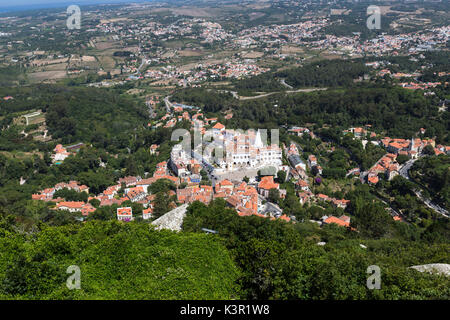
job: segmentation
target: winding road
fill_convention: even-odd
[[[423,202],[424,202],[427,207],[431,208],[431,209],[447,218],[449,218],[449,212],[443,208],[436,204],[432,203],[429,199],[425,199],[422,195],[420,191],[416,190],[414,190],[414,192],[419,199]],[[406,162],[399,170],[399,174],[406,179],[407,179],[411,181],[411,179],[409,175],[409,171],[413,165],[415,161],[416,161],[420,158],[415,158],[417,159],[412,159]]]
[[[306,88],[304,89],[291,90],[281,91],[277,91],[266,93],[261,94],[253,96],[239,96],[237,92],[236,91],[222,90],[217,90],[220,92],[227,92],[232,94],[234,98],[242,101],[249,100],[257,99],[267,97],[275,94],[282,93],[295,93],[306,92],[321,91],[329,89],[327,88]]]
[[[164,98],[164,102],[166,106],[167,112],[170,113],[171,111],[171,109],[170,109],[173,105],[169,100],[171,96],[168,96]]]

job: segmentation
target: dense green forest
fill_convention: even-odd
[[[355,61],[349,60],[341,60],[324,60],[317,62],[310,63],[300,67],[286,69],[282,71],[269,72],[256,76],[250,78],[232,81],[234,87],[241,95],[248,95],[252,92],[269,92],[286,90],[287,86],[283,85],[280,81],[284,79],[287,85],[293,88],[316,87],[337,87],[344,86],[348,87],[354,85],[354,81],[369,73],[370,69],[364,65],[361,59]]]
[[[48,85],[38,85],[29,87],[17,88],[4,88],[0,90],[0,96],[3,94],[13,96],[14,100],[0,104],[0,115],[4,116],[1,126],[9,125],[16,113],[21,111],[39,109],[46,113],[46,124],[52,137],[56,139],[61,138],[62,143],[68,143],[84,141],[90,141],[105,148],[108,144],[115,144],[112,140],[119,141],[128,138],[128,133],[135,128],[144,125],[147,115],[144,106],[129,98],[116,92],[102,89],[72,87]],[[125,147],[124,143],[121,147]]]
[[[430,52],[425,54],[425,58],[428,63],[429,61],[430,68],[426,69],[423,73],[419,78],[420,81],[433,81],[450,82],[450,75],[447,73],[450,73],[450,51],[439,51],[437,52]],[[439,73],[444,73],[445,75],[439,77]]]
[[[227,109],[237,104],[231,93],[223,93],[202,88],[191,88],[193,89],[188,89],[176,91],[171,97],[171,101],[180,102],[200,107],[207,113],[212,111],[212,113]]]
[[[351,88],[331,89],[323,91],[290,94],[280,93],[263,98],[241,101],[234,99],[230,96],[223,98],[223,94],[210,90],[197,88],[192,90],[180,90],[173,95],[172,101],[195,104],[203,107],[205,111],[218,113],[232,108],[237,116],[228,122],[233,126],[244,129],[253,128],[277,128],[308,123],[315,124],[315,128],[321,128],[325,124],[337,130],[347,129],[352,126],[358,126],[370,124],[376,132],[383,132],[388,136],[399,138],[410,138],[418,132],[420,128],[427,128],[426,137],[436,137],[436,143],[449,144],[450,111],[438,112],[439,98],[434,96],[426,98],[421,91],[413,91],[388,85],[358,84]]]
[[[236,80],[232,83],[237,90],[240,95],[249,95],[252,91],[258,91],[266,92],[279,91],[287,88],[281,84],[278,78],[274,74],[269,72],[270,73],[264,73],[260,75],[249,78],[238,80]]]
[[[21,69],[20,67],[13,66],[10,66],[6,67],[0,67],[0,76],[1,74],[0,83],[0,87],[3,86],[9,86],[14,85],[22,81],[26,78],[25,73],[25,69]]]
[[[442,115],[438,115],[438,101],[425,97],[420,93],[399,88],[365,87],[358,88],[293,94],[289,95],[275,95],[267,98],[243,102],[241,107],[237,111],[238,115],[236,122],[245,128],[254,124],[265,124],[294,126],[303,123],[315,123],[319,129],[324,124],[337,128],[346,129],[352,126],[359,126],[367,124],[371,124],[375,130],[379,132],[383,131],[389,136],[400,138],[409,138],[417,133],[420,128],[427,128],[427,136],[436,137],[436,142],[445,144],[449,141],[448,130],[450,126],[450,119],[448,110]],[[274,107],[275,103],[279,107]]]
[[[321,87],[352,86],[354,81],[368,73],[369,69],[361,61],[357,62],[349,60],[325,60],[314,63],[298,68],[278,72],[276,75],[282,78],[286,78],[286,83],[296,88],[303,87]]]
[[[409,173],[413,180],[425,188],[431,196],[433,200],[440,204],[449,211],[450,207],[450,156],[446,155],[441,155],[439,156],[425,157],[415,162]]]
[[[0,228],[0,299],[196,299],[233,299],[239,297],[239,290],[235,282],[240,272],[219,239],[203,234],[177,234],[166,231],[155,231],[146,224],[93,221],[82,225],[69,225],[62,227],[48,227],[44,225],[38,234],[29,235],[17,233],[3,222]],[[75,265],[80,268],[81,290],[67,290],[66,279],[71,275],[66,273],[67,267]]]

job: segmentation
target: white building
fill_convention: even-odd
[[[67,152],[66,148],[65,148],[60,144],[58,144],[53,151],[56,152],[50,156],[52,158],[54,162],[59,161],[64,161],[67,157],[71,155],[71,153],[69,152]]]
[[[153,213],[152,215],[153,210],[152,208],[148,208],[143,210],[143,219],[146,220],[147,220],[153,217]]]
[[[132,208],[130,207],[123,207],[121,208],[117,208],[117,219],[120,221],[132,221],[133,219],[132,212]]]
[[[183,149],[183,145],[181,143],[174,146],[173,147],[171,153],[170,163],[170,167],[175,174],[179,177],[183,177],[189,175],[189,170],[187,169],[187,165],[188,165],[191,159],[191,155]]]
[[[217,147],[222,147],[223,151],[221,157],[216,154],[214,160],[222,169],[231,170],[237,169],[241,167],[252,168],[258,168],[268,166],[273,166],[277,168],[282,165],[282,150],[277,144],[264,145],[262,141],[260,131],[255,134],[254,132],[245,133],[229,130],[224,130],[222,133],[221,139],[217,140],[217,139],[212,143]],[[214,152],[219,152],[216,147]],[[210,154],[207,156],[211,157],[214,155]],[[213,148],[209,148],[210,153]]]

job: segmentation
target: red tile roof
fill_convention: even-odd
[[[377,176],[373,176],[375,177],[370,177],[368,178],[368,182],[373,184],[377,184],[379,180]]]
[[[332,216],[323,221],[326,225],[327,224],[333,223],[339,225],[339,226],[348,227],[350,226],[350,223],[342,220],[336,217]]]
[[[75,209],[81,209],[85,204],[84,202],[72,201],[70,202],[62,202],[58,203],[57,208],[64,207]]]
[[[124,207],[120,208],[117,208],[117,215],[132,215],[132,208],[130,207]]]
[[[216,129],[221,130],[225,128],[225,126],[223,124],[219,123],[215,124],[213,127],[213,129]]]
[[[274,183],[273,176],[264,176],[266,177],[262,177],[260,183],[259,181],[258,188],[261,189],[267,190],[274,189],[278,189],[280,184]]]

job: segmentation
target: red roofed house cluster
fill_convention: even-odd
[[[142,215],[144,219],[150,218],[152,213],[153,207],[151,203],[154,199],[155,195],[149,195],[147,189],[151,184],[160,179],[167,179],[173,181],[178,187],[179,183],[179,179],[169,175],[166,162],[157,163],[157,168],[153,177],[145,179],[139,177],[129,176],[119,179],[116,185],[110,186],[104,190],[100,195],[88,197],[88,202],[95,198],[100,202],[100,206],[110,206],[114,204],[121,205],[124,201],[128,201],[140,203],[146,208]],[[84,217],[95,211],[95,208],[89,203],[75,201],[69,202],[64,199],[53,197],[56,191],[66,188],[70,190],[89,193],[89,188],[85,185],[80,185],[75,180],[68,183],[57,183],[54,187],[45,189],[36,194],[31,195],[33,200],[52,201],[57,203],[56,209],[63,210],[67,210],[71,212],[81,212]],[[124,186],[124,195],[120,198],[119,192]],[[176,195],[172,190],[170,195]]]

